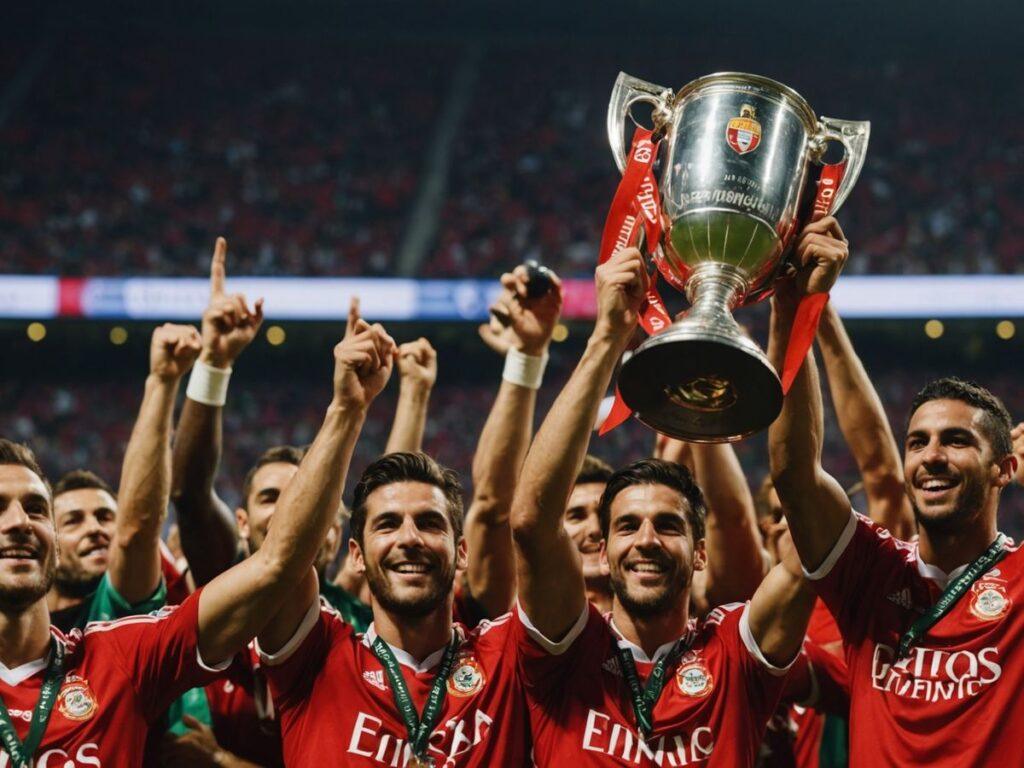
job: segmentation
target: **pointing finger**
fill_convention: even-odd
[[[226,266],[225,268],[227,247],[226,239],[222,237],[218,237],[216,241],[214,253],[211,261],[210,280],[210,288],[211,296],[219,296],[224,293],[224,289],[226,274]]]

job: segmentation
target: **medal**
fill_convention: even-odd
[[[664,655],[654,666],[645,686],[641,686],[635,662],[631,650],[615,645],[623,675],[630,689],[631,701],[638,728],[644,738],[649,737],[653,731],[653,709],[663,689],[667,669],[679,659],[692,643],[692,635],[684,640],[678,641],[671,651]]]
[[[406,768],[435,768],[436,764],[432,757],[422,756],[413,755],[406,764]]]

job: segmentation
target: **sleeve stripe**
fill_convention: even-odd
[[[858,523],[857,515],[852,510],[847,523],[833,547],[822,563],[813,571],[809,571],[804,567],[804,575],[811,580],[821,580],[827,576],[845,551],[853,537]]]
[[[561,640],[556,642],[549,639],[540,632],[532,623],[517,599],[516,608],[520,620],[529,636],[551,655],[560,655],[566,652],[583,631],[588,621],[590,608],[589,603],[585,603],[583,610],[575,623]]]
[[[85,635],[96,632],[103,632],[126,626],[138,624],[146,624],[157,623],[170,618],[173,614],[173,610],[161,609],[161,611],[153,614],[126,617],[121,619],[99,622],[91,622],[87,624],[84,630]]]
[[[258,637],[255,642],[255,646],[262,664],[269,666],[279,665],[288,660],[295,652],[313,629],[319,619],[321,611],[321,605],[319,598],[313,601],[292,637],[277,652],[272,654],[264,652],[259,646]]]
[[[799,650],[788,664],[781,667],[774,665],[766,659],[751,632],[748,618],[749,604],[746,605],[739,621],[739,632],[743,643],[750,655],[771,674],[775,676],[783,676],[791,669],[799,656]]]

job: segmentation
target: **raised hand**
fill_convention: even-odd
[[[637,248],[624,248],[616,252],[603,264],[598,266],[595,275],[598,308],[594,335],[607,334],[623,344],[630,338],[638,322],[640,309],[649,283],[649,279],[642,254]]]
[[[797,271],[795,277],[795,288],[802,295],[828,292],[836,282],[848,258],[849,252],[849,244],[837,220],[831,216],[826,216],[813,221],[804,228],[799,237],[795,252]]]
[[[380,324],[371,325],[359,318],[346,332],[346,336],[335,348],[334,399],[336,404],[359,409],[366,409],[384,387],[391,375],[398,352],[396,344]]]
[[[202,319],[202,361],[216,368],[228,368],[256,336],[263,321],[263,299],[258,299],[253,308],[249,309],[244,294],[227,294],[225,290],[227,242],[223,237],[218,237],[211,262],[210,277],[210,299]]]
[[[189,371],[200,353],[202,347],[200,333],[192,326],[166,323],[153,331],[150,353],[150,373],[165,381],[176,381]]]
[[[416,386],[422,389],[431,389],[436,382],[437,370],[437,353],[426,338],[421,337],[415,341],[404,343],[398,348],[398,366],[402,385]]]

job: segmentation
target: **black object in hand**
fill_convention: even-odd
[[[532,299],[541,297],[550,291],[554,287],[553,275],[554,273],[547,267],[532,259],[523,263],[527,270],[527,278],[526,289],[527,297]]]

